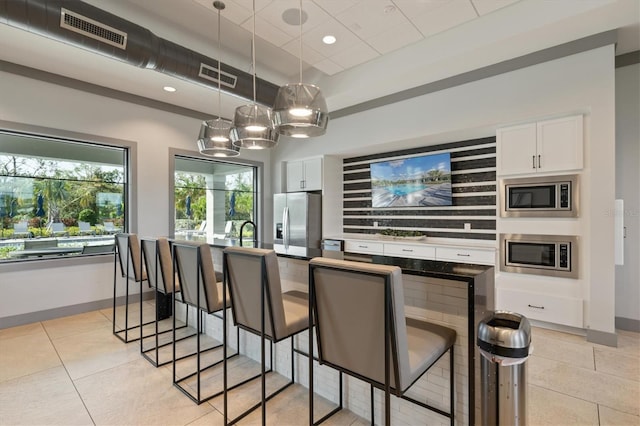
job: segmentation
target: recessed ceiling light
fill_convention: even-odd
[[[168,86],[164,86],[163,89],[164,90],[167,92],[175,92],[178,90],[174,87]]]
[[[327,44],[328,45],[334,44],[336,41],[336,37],[332,35],[327,35],[322,38],[323,43]]]

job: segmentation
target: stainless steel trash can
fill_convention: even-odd
[[[526,362],[530,354],[531,344],[531,334],[529,321],[522,315],[506,311],[495,311],[481,321],[478,326],[477,341],[481,355],[481,414],[482,424],[487,426],[502,425],[526,426],[527,420],[526,395],[527,391]]]

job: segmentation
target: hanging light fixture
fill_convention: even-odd
[[[281,134],[296,138],[306,138],[320,136],[325,134],[329,119],[326,102],[318,86],[302,83],[302,29],[303,23],[302,0],[300,0],[299,5],[300,47],[299,68],[300,82],[285,85],[279,88],[273,108],[276,127]]]
[[[218,62],[217,66],[218,72],[218,117],[214,119],[203,121],[201,125],[198,141],[197,141],[200,153],[204,155],[218,157],[231,157],[239,155],[239,148],[233,145],[230,139],[230,134],[232,126],[231,121],[224,119],[220,117],[221,109],[221,39],[220,35],[221,31],[221,11],[227,6],[221,1],[214,1],[213,6],[218,12],[218,32],[217,36],[218,42]]]
[[[255,47],[255,15],[256,13],[255,0],[253,0],[253,19],[252,42],[253,93],[253,103],[236,108],[234,116],[234,126],[231,130],[231,138],[233,145],[240,148],[253,149],[262,149],[275,147],[278,143],[279,135],[274,126],[273,121],[273,114],[271,108],[262,105],[258,105],[256,101],[256,70]]]

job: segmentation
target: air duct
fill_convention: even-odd
[[[218,61],[155,35],[150,30],[78,0],[0,0],[0,22],[27,31],[106,56],[140,68],[151,69],[181,79],[217,89],[218,78],[222,78],[223,91],[247,99],[253,99],[252,75],[233,67],[223,64],[218,68]],[[279,87],[265,80],[257,78],[257,101],[266,105],[272,105]]]

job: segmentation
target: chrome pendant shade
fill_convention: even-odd
[[[230,136],[232,125],[230,121],[218,116],[218,118],[207,120],[202,122],[197,143],[200,153],[204,155],[216,157],[233,157],[239,155],[239,148],[233,145]],[[225,4],[220,1],[216,1],[212,4],[218,12],[218,24],[217,28],[218,50],[218,61],[217,68],[220,75],[221,68],[221,59],[220,35],[221,21],[220,12],[225,8]],[[221,108],[221,81],[218,77],[218,114],[220,114]]]
[[[295,138],[307,138],[320,136],[326,133],[329,117],[326,101],[319,87],[311,84],[302,83],[302,47],[303,21],[302,0],[299,0],[299,27],[300,31],[299,40],[299,70],[300,82],[285,85],[279,88],[273,107],[275,125],[279,133]]]
[[[277,94],[274,105],[274,116],[275,124],[279,132],[284,135],[296,138],[304,138],[320,136],[325,134],[329,118],[326,102],[319,88],[315,85],[300,83],[292,83],[280,87]]]
[[[230,139],[230,134],[232,126],[231,121],[220,118],[203,121],[201,125],[199,137],[197,142],[200,154],[216,157],[231,157],[239,155],[239,148],[233,145]]]
[[[253,1],[252,61],[253,77],[253,103],[236,108],[234,116],[234,126],[231,131],[231,139],[234,146],[245,149],[264,149],[276,147],[280,136],[274,126],[272,109],[266,106],[257,104],[256,99],[256,70],[255,47],[255,17],[256,11],[255,4],[255,0]]]
[[[234,116],[234,126],[231,130],[231,139],[234,146],[239,148],[250,149],[265,149],[275,147],[279,139],[279,133],[274,129],[272,110],[265,106],[254,103],[236,108]]]

